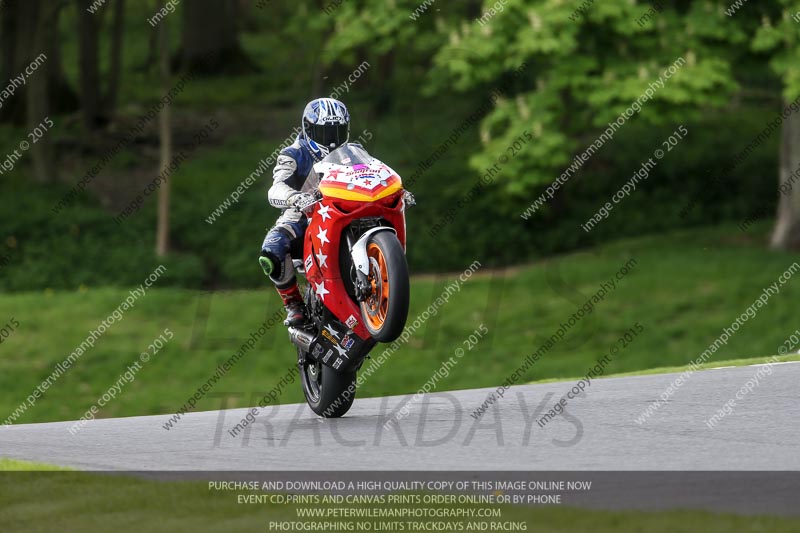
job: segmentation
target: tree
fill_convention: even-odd
[[[499,88],[502,94],[480,126],[484,149],[472,158],[473,167],[480,170],[492,165],[496,157],[525,130],[529,130],[536,141],[508,163],[504,172],[518,177],[505,183],[508,194],[526,196],[539,187],[551,184],[608,126],[648,90],[671,65],[679,68],[629,120],[644,120],[655,124],[698,116],[699,110],[725,105],[737,88],[731,65],[739,47],[747,46],[746,32],[723,15],[718,3],[704,1],[693,3],[687,8],[667,7],[644,27],[636,23],[645,7],[631,2],[597,2],[582,13],[574,13],[580,3],[543,0],[534,6],[521,2],[509,2],[507,8],[482,25],[476,22],[463,26],[436,55],[433,83],[438,88],[452,83],[458,91],[482,88],[488,93]],[[681,40],[668,37],[680,33]]]
[[[748,3],[733,13],[729,1],[677,2],[639,23],[649,6],[623,1],[597,2],[582,10],[580,3],[551,0],[528,2],[509,0],[504,11],[493,16],[486,24],[464,24],[436,54],[431,84],[438,89],[448,85],[464,91],[484,87],[487,91],[503,85],[507,90],[480,125],[484,149],[470,160],[475,169],[487,168],[520,132],[529,128],[536,141],[507,165],[507,172],[518,177],[505,183],[507,194],[524,197],[551,183],[602,133],[605,127],[644,92],[649,84],[679,56],[686,61],[635,118],[653,123],[695,117],[712,107],[732,106],[733,97],[743,92],[737,69],[743,58],[751,62],[767,60],[784,85],[783,100],[786,106],[800,95],[800,25],[797,18],[800,6],[796,0]],[[795,185],[788,194],[781,194],[772,246],[785,249],[800,249],[800,187]],[[779,177],[781,190],[789,190],[787,182],[800,164],[800,113],[794,112],[783,120]],[[509,86],[503,83],[519,65],[526,65],[524,73]]]
[[[124,36],[125,0],[113,0],[114,4],[113,19],[111,27],[111,59],[109,77],[107,91],[104,98],[104,109],[109,116],[113,116],[116,110],[117,101],[121,77]]]
[[[50,114],[50,85],[45,66],[44,72],[34,73],[28,78],[27,85],[26,105],[27,127],[31,131],[43,124]],[[47,49],[48,37],[56,31],[57,14],[59,9],[58,3],[36,2],[32,14],[32,27],[31,44],[34,51]],[[52,144],[50,135],[46,134],[30,146],[30,152],[33,164],[33,176],[36,181],[44,183],[55,181],[57,177]]]
[[[121,74],[124,28],[124,16],[125,0],[114,0],[94,12],[88,11],[94,0],[76,0],[78,29],[80,97],[82,115],[85,128],[90,131],[105,126],[115,111]],[[110,26],[110,41],[111,45],[110,64],[106,90],[104,94],[100,64],[100,56],[103,13],[113,5],[112,22]]]
[[[779,175],[779,189],[782,193],[779,198],[777,220],[771,239],[771,244],[775,249],[800,250],[800,187],[792,179],[797,173],[800,168],[800,113],[793,113],[782,126],[782,132]]]
[[[365,59],[375,68],[375,73],[359,82],[363,89],[369,87],[374,91],[373,98],[375,112],[382,113],[393,106],[392,98],[397,89],[393,83],[394,73],[402,68],[401,60],[428,66],[431,56],[446,43],[448,33],[463,24],[478,12],[479,1],[471,0],[455,3],[449,3],[444,10],[434,3],[425,12],[417,13],[422,3],[417,0],[396,0],[389,9],[383,0],[350,0],[329,11],[331,16],[296,18],[294,31],[304,31],[310,35],[322,37],[323,41],[315,43],[324,48],[323,65],[330,72],[332,65],[360,65]],[[317,0],[320,10],[331,9],[334,3],[329,0]],[[403,58],[398,58],[397,52],[403,50]]]
[[[62,65],[59,35],[57,31],[59,18],[64,2],[57,0],[47,3],[53,18],[49,23],[53,29],[52,33],[42,36],[43,41],[41,49],[35,49],[33,43],[39,8],[44,2],[40,0],[5,0],[0,8],[0,75],[3,83],[20,75],[24,70],[39,53],[44,53],[47,57],[46,63],[40,68],[40,73],[46,73],[51,111],[55,113],[72,112],[78,108],[77,96],[64,75]],[[26,102],[27,86],[21,86],[0,110],[0,121],[8,121],[21,125],[27,123],[26,114],[27,106]]]
[[[234,0],[193,0],[183,4],[182,45],[178,56],[177,66],[191,71],[212,74],[224,73],[238,74],[256,71],[257,67],[246,54],[240,44],[238,36],[239,29],[236,19],[238,8]]]
[[[781,77],[784,89],[784,110],[800,96],[800,25],[799,21],[800,5],[797,1],[781,0],[782,8],[775,16],[764,18],[753,43],[753,48],[758,51],[771,53],[770,67]],[[779,197],[777,218],[771,239],[771,244],[775,249],[800,250],[800,184],[793,183],[800,169],[800,111],[795,105],[791,107],[792,113],[782,122],[779,173]]]
[[[158,200],[158,213],[156,237],[156,255],[161,256],[167,255],[169,248],[169,221],[170,199],[170,181],[166,179],[159,189]],[[159,116],[160,162],[160,174],[167,175],[170,162],[172,158],[171,106],[166,104],[161,110]],[[158,28],[159,44],[160,77],[161,81],[162,94],[167,94],[170,89],[170,58],[168,28],[166,21],[162,20]],[[160,0],[159,5],[163,8],[165,0]]]
[[[77,10],[79,53],[79,79],[81,108],[84,125],[87,130],[94,130],[105,122],[102,111],[99,56],[100,44],[99,40],[101,11],[94,13],[87,11],[93,0],[76,0]]]

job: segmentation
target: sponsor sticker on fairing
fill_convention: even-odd
[[[345,335],[341,342],[342,347],[348,350],[353,346],[355,341],[354,340],[350,335]]]

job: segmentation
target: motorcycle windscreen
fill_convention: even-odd
[[[320,192],[326,197],[365,202],[373,202],[393,194],[402,189],[402,181],[395,171],[377,159],[369,155],[361,145],[349,143],[332,152],[321,162],[315,165],[315,171],[322,175],[319,185]]]
[[[351,166],[361,164],[368,164],[374,159],[360,144],[354,143],[346,143],[330,153],[321,161],[324,163],[331,163],[344,166]]]

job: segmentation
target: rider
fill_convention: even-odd
[[[286,326],[302,326],[307,320],[304,302],[299,290],[292,262],[291,250],[302,246],[303,236],[308,223],[302,211],[317,199],[309,192],[314,189],[316,179],[309,179],[313,174],[313,165],[320,161],[332,151],[348,141],[350,117],[346,106],[340,101],[330,98],[318,98],[308,103],[304,110],[302,120],[302,131],[291,145],[281,150],[273,172],[273,183],[267,195],[271,205],[283,211],[264,239],[259,262],[264,272],[273,282],[284,304],[287,313]]]

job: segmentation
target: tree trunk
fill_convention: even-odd
[[[124,27],[124,20],[125,0],[114,0],[114,4],[113,19],[111,27],[111,53],[109,77],[107,90],[104,101],[104,106],[105,114],[109,117],[113,117],[115,113],[122,67],[122,58]]]
[[[151,68],[155,65],[158,59],[158,39],[159,31],[150,31],[148,34],[148,40],[147,53],[143,63],[136,67],[136,70],[140,72],[149,72]]]
[[[0,65],[0,82],[4,83],[14,77],[15,59],[15,44],[16,38],[15,25],[17,4],[17,0],[11,0],[5,4],[0,12],[0,59],[2,62]]]
[[[45,37],[47,46],[34,52],[33,41],[38,6],[44,4],[44,0],[5,0],[0,7],[0,60],[2,61],[0,83],[5,83],[10,79],[18,77],[39,53],[45,53],[47,57],[45,68],[48,78],[52,113],[70,112],[77,109],[77,97],[64,76],[61,64],[60,45],[57,30]],[[21,126],[27,123],[26,85],[18,88],[15,94],[5,102],[0,110],[0,121],[12,122]],[[60,13],[61,2],[47,2],[54,10],[53,28],[58,28],[57,20]]]
[[[62,64],[61,45],[62,40],[57,29],[54,29],[53,33],[48,36],[48,66],[47,70],[49,81],[49,89],[51,111],[55,114],[67,113],[71,113],[79,109],[79,103],[78,96],[67,79],[64,73]],[[55,15],[54,28],[60,27],[58,21],[64,3],[57,2],[57,11]]]
[[[49,115],[50,110],[49,79],[47,72],[48,66],[46,62],[40,72],[34,72],[27,80],[26,111],[27,127],[30,132],[38,127]],[[56,32],[56,24],[58,4],[41,1],[36,3],[33,13],[33,32],[31,36],[32,52],[33,57],[38,56],[38,51],[47,49],[49,36]],[[51,133],[48,132],[31,145],[29,150],[33,165],[33,177],[37,182],[46,183],[55,181],[57,177],[52,145],[51,140]]]
[[[100,13],[91,13],[87,11],[93,0],[76,0],[78,25],[80,100],[84,126],[89,130],[95,130],[104,123],[102,110],[99,62],[99,47]]]
[[[169,217],[170,195],[170,180],[165,180],[159,189],[158,200],[158,212],[156,242],[156,254],[160,257],[166,255],[169,250]],[[172,155],[171,116],[171,105],[166,105],[160,110],[159,123],[160,153],[160,167],[159,172],[166,176]],[[166,21],[162,20],[157,31],[159,36],[160,71],[162,94],[168,93],[170,89],[170,55],[169,50],[168,27]],[[159,7],[163,7],[165,0],[159,0]]]
[[[800,166],[800,113],[793,113],[783,122],[780,155],[779,184],[779,198],[777,218],[776,224],[772,235],[771,244],[773,248],[785,250],[800,250],[800,182],[794,183],[790,180],[797,180]]]
[[[38,54],[33,54],[33,45],[32,38],[34,34],[39,0],[24,2],[20,0],[9,0],[0,7],[3,19],[2,28],[3,36],[2,40],[3,72],[3,78],[0,83],[5,84],[10,80],[20,75],[20,71]],[[12,97],[3,102],[3,106],[0,110],[0,120],[11,122],[18,125],[26,124],[27,116],[25,95],[28,89],[26,85],[18,88]]]
[[[178,60],[179,67],[196,72],[210,74],[226,73],[231,74],[240,74],[258,71],[257,67],[244,52],[238,40],[238,29],[236,19],[237,7],[233,0],[194,0],[183,3],[183,16],[182,45]]]

